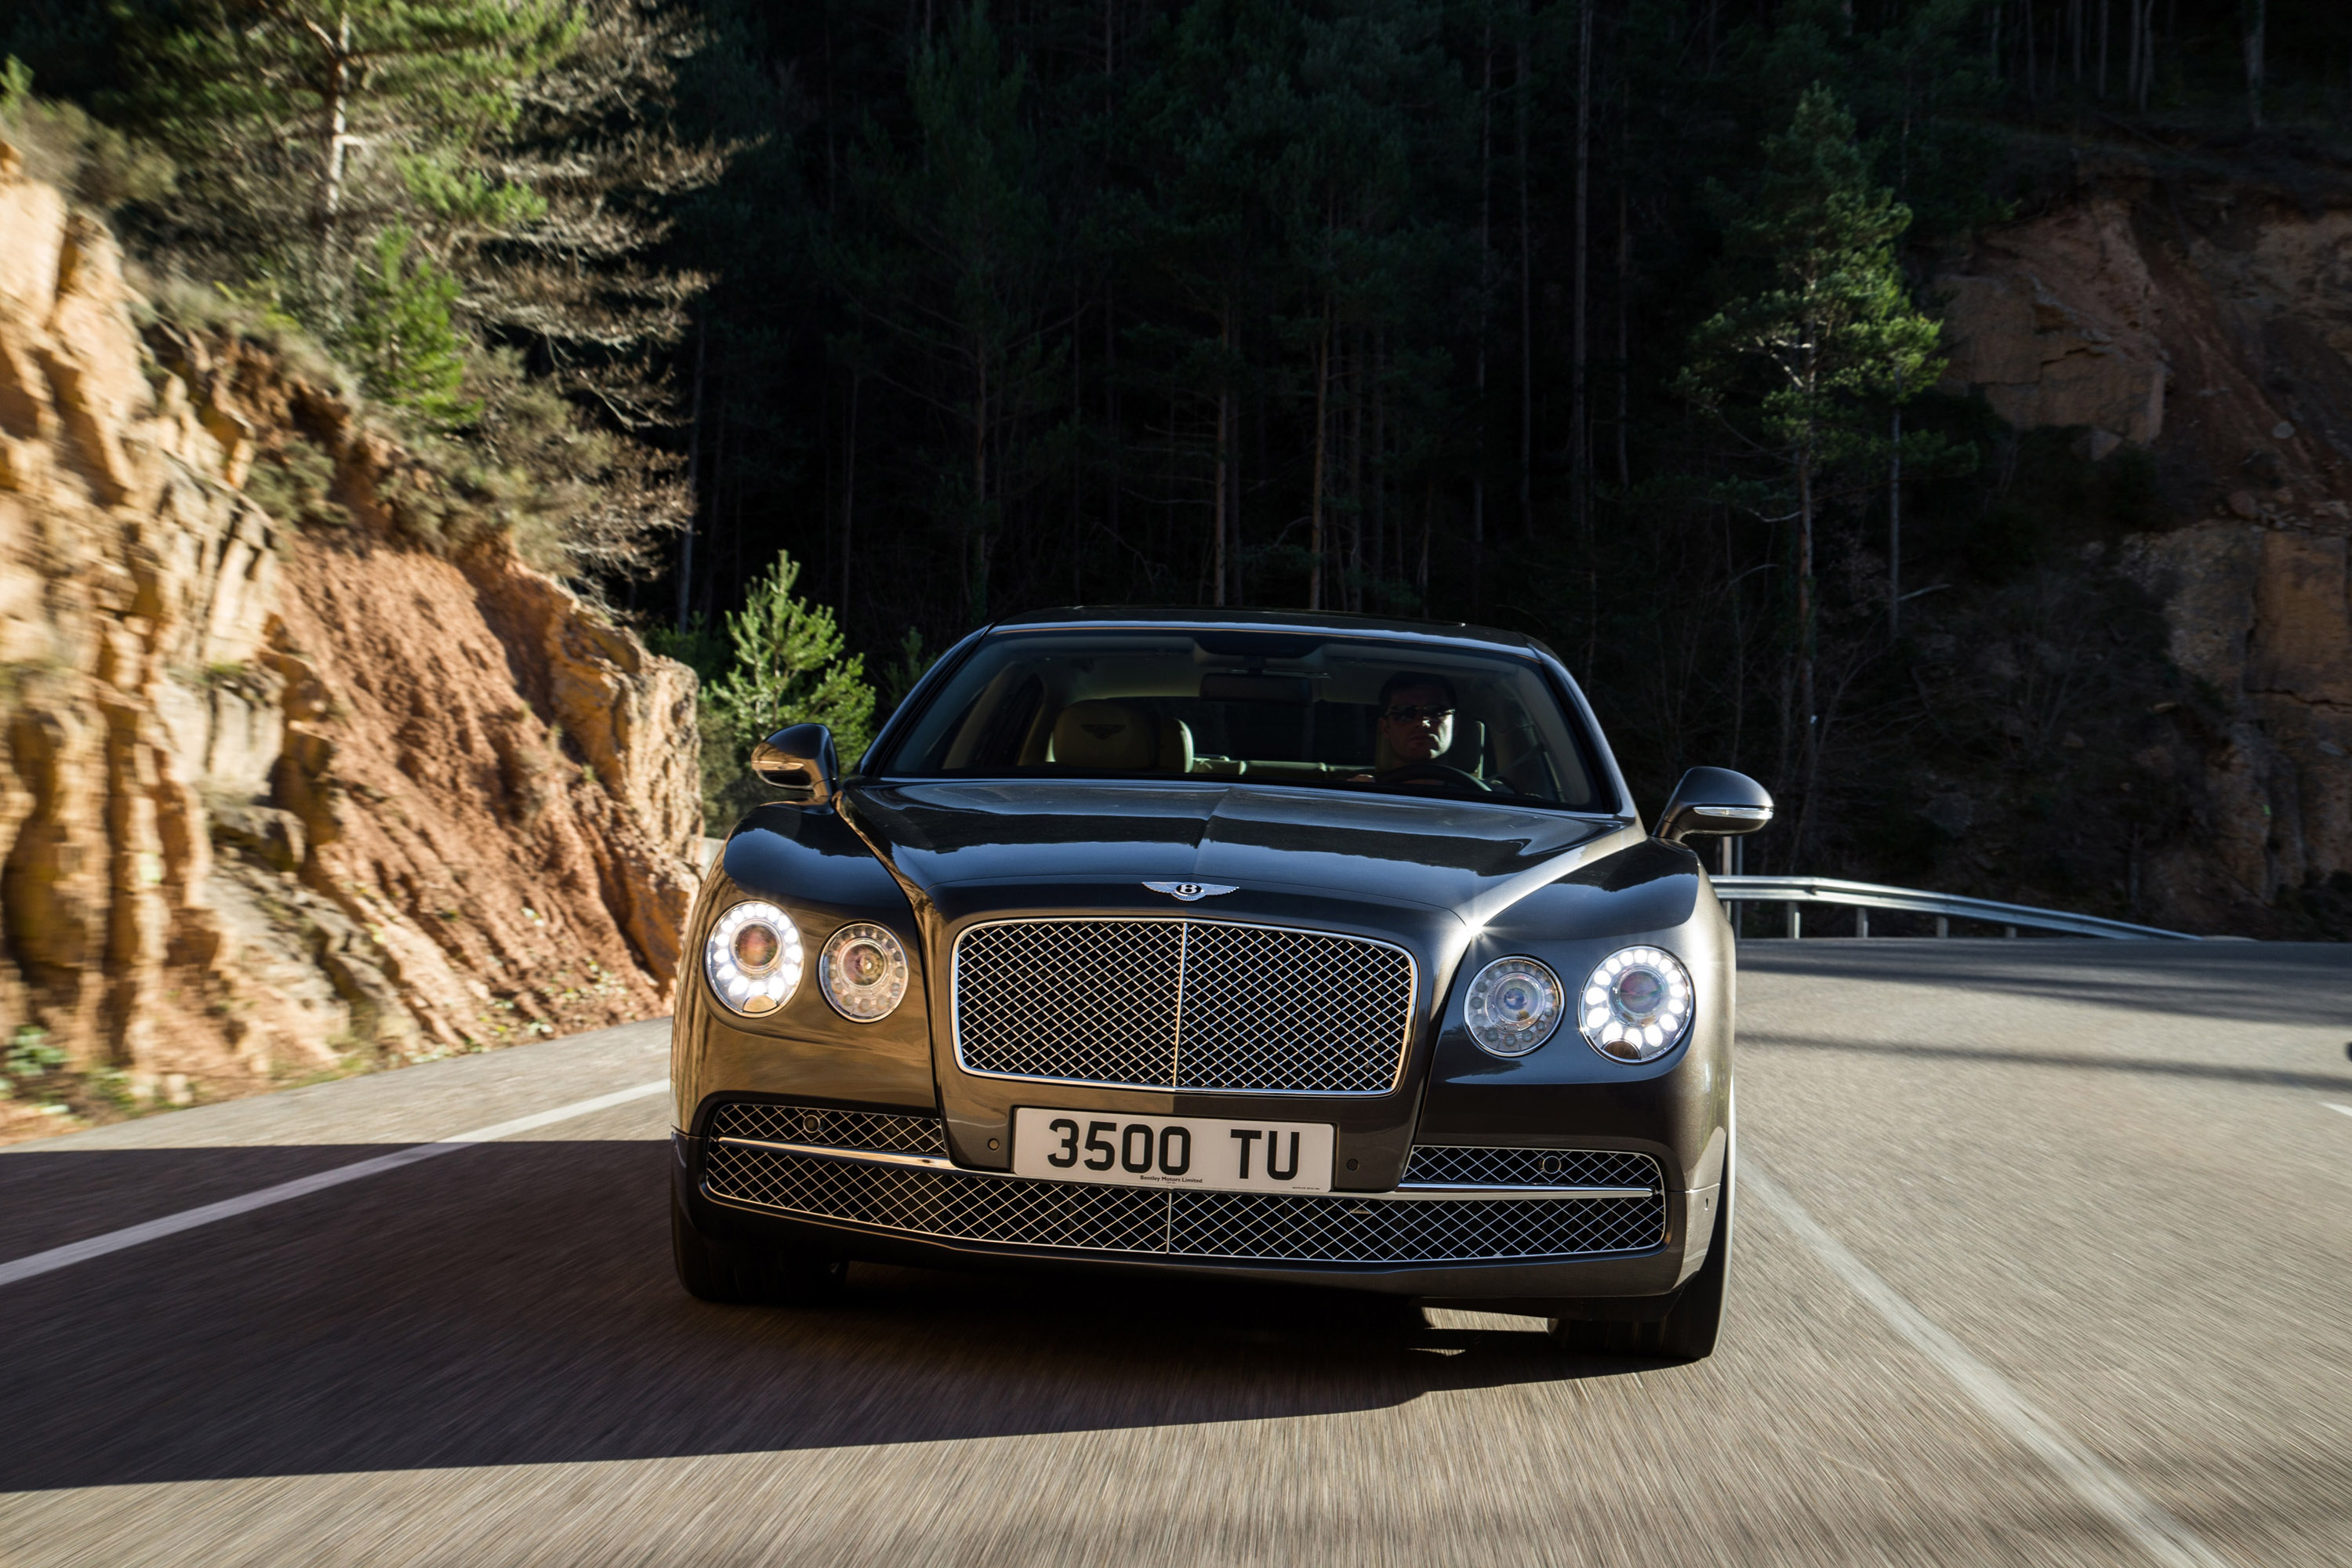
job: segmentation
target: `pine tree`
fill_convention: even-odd
[[[1827,88],[1817,85],[1803,94],[1789,132],[1764,140],[1765,171],[1757,192],[1728,224],[1730,249],[1762,273],[1761,287],[1734,300],[1696,331],[1695,361],[1682,378],[1685,394],[1718,413],[1741,401],[1750,419],[1736,428],[1751,450],[1776,469],[1775,499],[1790,506],[1797,528],[1794,727],[1802,738],[1799,854],[1819,770],[1821,716],[1816,678],[1820,608],[1815,570],[1816,527],[1830,479],[1841,468],[1882,455],[1881,411],[1885,405],[1932,384],[1940,367],[1934,358],[1938,321],[1913,308],[1894,251],[1911,215],[1872,178],[1851,119]]]
[[[787,553],[780,552],[768,572],[749,587],[744,609],[725,618],[733,663],[705,692],[703,721],[706,803],[713,818],[728,819],[761,796],[743,775],[745,755],[751,742],[788,724],[814,721],[831,727],[840,756],[852,763],[862,754],[872,734],[877,694],[866,679],[863,654],[844,658],[844,641],[832,609],[793,595],[802,566]]]
[[[456,279],[416,248],[414,231],[397,224],[376,236],[370,256],[356,270],[345,326],[335,342],[373,396],[412,410],[445,429],[467,425],[481,412],[481,404],[463,396],[466,368],[462,337],[452,323],[451,309],[461,289]]]
[[[176,216],[195,234],[230,251],[260,244],[297,292],[332,292],[340,283],[340,243],[404,218],[449,227],[495,227],[529,220],[542,209],[535,195],[501,178],[482,153],[488,141],[518,116],[520,86],[562,57],[579,35],[572,0],[191,0],[135,34],[131,106],[147,131],[188,170]]]

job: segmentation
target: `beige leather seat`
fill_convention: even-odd
[[[1160,718],[1137,706],[1109,700],[1088,700],[1070,704],[1056,720],[1048,749],[1048,761],[1070,767],[1104,772],[1187,772],[1192,763],[1193,749],[1190,728],[1173,718]]]

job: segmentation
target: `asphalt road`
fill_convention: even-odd
[[[0,1564],[1297,1563],[2345,1563],[2352,1559],[2352,950],[2342,948],[2027,942],[1750,942],[1745,955],[1738,1072],[1744,1172],[1727,1342],[1694,1366],[1565,1358],[1526,1321],[1232,1287],[1151,1290],[858,1267],[845,1305],[812,1312],[708,1307],[678,1291],[667,1261],[662,1098],[649,1094],[25,1277],[6,1264],[284,1182],[653,1081],[665,1068],[667,1025],[646,1025],[146,1120],[0,1154]]]

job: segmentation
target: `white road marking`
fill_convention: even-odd
[[[2348,1106],[2333,1102],[2321,1102],[2327,1108],[2348,1116],[2352,1116],[2352,1106]]]
[[[1907,1301],[1821,1224],[1744,1151],[1738,1169],[1742,1195],[1758,1198],[1901,1336],[1954,1382],[1993,1422],[2042,1460],[2081,1498],[2165,1568],[2228,1568],[2224,1559],[2131,1483],[2076,1442],[2001,1376]]]
[[[485,1142],[496,1141],[585,1115],[667,1090],[666,1078],[338,1167],[0,1264],[0,1288],[142,1244]]]

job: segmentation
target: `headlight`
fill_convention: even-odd
[[[877,924],[861,923],[843,927],[829,939],[821,954],[820,973],[824,994],[837,1011],[853,1021],[875,1022],[892,1013],[904,996],[908,973],[904,949],[895,935]]]
[[[1508,957],[1488,963],[1473,980],[1465,999],[1465,1021],[1475,1042],[1489,1053],[1506,1057],[1523,1056],[1540,1046],[1553,1034],[1561,1014],[1562,988],[1555,974],[1544,964],[1527,957]]]
[[[1581,1034],[1595,1049],[1620,1061],[1639,1062],[1653,1059],[1679,1043],[1693,1016],[1693,987],[1687,972],[1674,955],[1659,948],[1643,946],[1623,949],[1602,961],[1589,975],[1580,997]]]
[[[713,992],[732,1010],[749,1016],[765,1015],[781,1007],[796,990],[803,967],[803,945],[794,922],[783,910],[769,902],[750,900],[734,904],[720,916],[706,942],[705,967]]]

